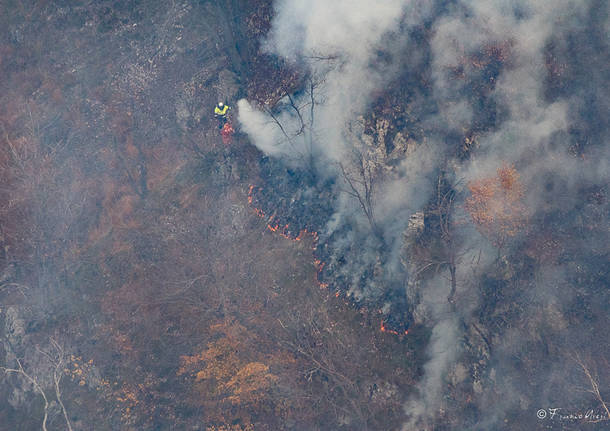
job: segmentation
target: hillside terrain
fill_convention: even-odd
[[[608,53],[601,19],[590,5],[565,38],[552,33],[542,46],[540,99],[527,106],[535,125],[514,118],[515,108],[530,93],[511,87],[498,96],[504,77],[523,68],[519,41],[499,37],[472,52],[462,51],[451,66],[439,66],[439,37],[453,8],[436,4],[421,20],[385,34],[361,62],[384,77],[376,86],[350,78],[360,53],[341,46],[292,56],[282,52],[282,32],[290,21],[285,9],[270,0],[166,1],[93,1],[2,1],[0,12],[0,430],[434,430],[607,429],[610,419],[608,312],[610,206],[608,196],[606,95],[601,84]],[[219,100],[231,105],[229,117],[237,132],[224,143],[213,111]],[[367,94],[362,110],[333,103]],[[554,113],[570,101],[568,120]],[[451,82],[439,90],[440,74]]]

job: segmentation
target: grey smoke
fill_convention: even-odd
[[[459,1],[450,7],[448,13],[436,21],[432,43],[435,96],[441,109],[440,117],[451,129],[473,115],[462,80],[451,78],[452,71],[463,64],[464,59],[491,45],[504,43],[509,46],[507,64],[498,77],[492,94],[497,103],[506,111],[507,117],[498,127],[479,137],[480,147],[470,162],[457,165],[456,176],[469,180],[494,173],[503,162],[516,165],[527,190],[528,207],[533,211],[555,207],[569,209],[577,196],[576,184],[584,180],[608,181],[608,152],[603,149],[595,151],[599,156],[584,173],[577,159],[568,155],[566,146],[559,144],[571,125],[570,111],[577,101],[564,99],[546,100],[543,93],[547,72],[544,51],[551,38],[561,38],[562,32],[574,25],[582,25],[591,3],[584,1],[530,2],[511,2],[490,0]],[[435,415],[440,401],[438,393],[444,382],[443,375],[457,358],[454,336],[460,336],[460,330],[446,318],[438,318],[434,326],[430,349],[430,360],[426,366],[425,374],[418,387],[418,395],[405,406],[412,419],[405,426],[406,430],[416,429]],[[554,268],[555,280],[541,280],[546,274],[541,274],[531,293],[537,299],[533,303],[549,301],[547,287],[564,283],[562,271]],[[507,384],[505,398],[485,420],[486,426],[492,429],[504,410],[520,401],[518,393]],[[561,192],[555,193],[551,201],[545,195],[545,173],[551,173],[556,181],[561,181]],[[464,282],[469,298],[475,298],[475,283]],[[467,64],[465,74],[477,75],[477,71]],[[517,335],[511,342],[513,346],[522,343]],[[461,317],[467,320],[470,312],[461,311]],[[532,317],[541,312],[533,306],[531,312]],[[448,336],[444,338],[439,335],[441,327]]]
[[[608,180],[608,150],[603,147],[593,150],[586,170],[567,150],[570,139],[567,135],[575,120],[574,111],[585,103],[577,95],[546,100],[544,90],[547,71],[545,49],[551,40],[563,41],[562,33],[583,25],[592,3],[584,0],[561,0],[545,2],[490,0],[478,0],[435,3],[431,1],[324,1],[286,0],[276,2],[276,13],[271,31],[264,45],[267,51],[308,69],[312,76],[325,77],[317,92],[315,122],[312,131],[314,148],[310,148],[307,136],[297,134],[300,124],[289,108],[276,110],[276,117],[285,127],[288,139],[266,112],[246,100],[238,101],[240,123],[257,147],[266,154],[299,164],[313,151],[325,175],[337,175],[336,162],[344,160],[353,144],[346,132],[367,110],[374,91],[381,89],[405,65],[397,61],[381,65],[374,59],[379,50],[398,51],[408,38],[409,30],[432,18],[431,69],[434,102],[439,111],[420,120],[438,132],[424,144],[420,143],[379,186],[375,209],[385,238],[400,238],[410,215],[422,208],[435,192],[435,174],[442,163],[453,167],[453,175],[463,183],[494,173],[504,163],[516,165],[527,190],[528,205],[533,211],[574,204],[579,182]],[[413,396],[405,407],[410,418],[404,430],[417,429],[437,416],[448,370],[459,360],[464,333],[460,322],[469,321],[478,303],[478,275],[494,259],[494,248],[470,226],[466,231],[458,273],[458,295],[466,306],[455,312],[446,302],[450,284],[444,277],[437,277],[422,286],[421,301],[415,313],[433,330],[425,372]],[[502,70],[495,80],[491,95],[499,110],[496,127],[477,136],[479,146],[470,161],[459,162],[441,140],[445,134],[463,132],[476,122],[476,102],[470,99],[465,84],[470,79],[481,79],[468,58],[489,47],[504,45],[506,59]],[[341,194],[327,229],[328,236],[345,223],[353,228],[334,245],[337,249],[348,248],[368,231],[353,199]],[[508,388],[504,406],[500,406],[485,420],[490,428],[505,408],[517,402],[518,396]],[[548,199],[547,175],[562,188],[562,199]],[[392,243],[394,258],[384,264],[389,273],[399,264],[400,240]],[[371,286],[369,290],[350,292],[357,298],[380,295],[380,286]],[[356,267],[374,259],[376,253],[363,250]],[[462,66],[465,79],[455,79],[453,72]],[[531,295],[545,295],[543,288],[535,287]],[[556,283],[560,283],[563,271],[555,269]],[[421,53],[413,52],[413,62],[420,62]],[[296,101],[298,106],[307,106],[304,96]],[[367,247],[374,248],[374,241],[366,238]],[[306,124],[310,121],[309,113],[303,109]],[[478,271],[472,268],[478,255]],[[466,214],[457,215],[466,221]]]
[[[440,276],[428,283],[428,287],[424,292],[420,308],[426,316],[424,323],[432,326],[432,333],[427,351],[428,361],[424,367],[424,377],[418,384],[416,393],[407,403],[405,407],[410,416],[409,421],[405,426],[405,430],[415,429],[414,427],[420,425],[422,418],[433,418],[440,406],[441,392],[449,364],[454,362],[460,351],[460,336],[459,325],[457,316],[451,312],[450,307],[446,299],[449,294],[449,285]]]
[[[312,154],[317,161],[316,169],[322,176],[339,176],[338,162],[343,162],[350,157],[352,149],[362,137],[360,118],[367,111],[373,92],[380,89],[392,79],[401,68],[400,61],[378,62],[375,57],[381,52],[399,51],[411,26],[419,24],[430,12],[432,3],[427,1],[415,3],[403,0],[393,0],[381,2],[353,1],[338,1],[334,2],[292,0],[276,2],[276,13],[270,33],[264,44],[264,49],[306,69],[319,84],[315,92],[315,119],[311,122],[310,95],[305,94],[295,100],[305,124],[313,124],[300,134],[301,124],[285,97],[274,109],[274,118],[264,111],[270,107],[258,107],[243,99],[238,102],[239,118],[242,128],[251,138],[254,144],[267,155],[283,159],[288,164],[304,164]],[[377,185],[375,211],[384,236],[391,239],[394,251],[392,262],[388,262],[385,269],[388,274],[394,271],[399,263],[400,239],[410,215],[425,203],[429,184],[429,175],[437,166],[432,153],[418,148],[414,157],[404,161],[388,181]],[[355,199],[340,192],[335,211],[324,234],[331,235],[342,224],[350,225],[352,231],[344,238],[335,240],[334,246],[339,253],[353,248],[354,241],[361,241],[363,245],[360,256],[354,256],[354,261],[345,276],[352,280],[363,279],[357,269],[377,264],[378,257],[374,238],[368,238],[370,231]],[[348,287],[348,293],[357,298],[376,297],[384,292],[377,284],[359,288],[355,285]],[[277,122],[281,123],[283,130],[278,127]]]
[[[314,76],[319,75],[324,76],[324,82],[317,92],[319,96],[315,120],[316,150],[330,161],[338,161],[345,155],[346,147],[344,128],[366,110],[372,92],[378,89],[392,77],[394,65],[381,69],[372,62],[377,50],[386,48],[384,38],[389,34],[397,32],[407,16],[414,23],[416,16],[423,16],[427,13],[426,2],[415,6],[404,0],[391,0],[380,2],[339,0],[331,2],[320,0],[286,0],[276,2],[276,14],[270,34],[265,44],[265,49],[290,61],[304,63]],[[286,142],[269,117],[245,100],[238,101],[241,124],[257,146],[266,154],[278,156],[293,156],[295,152],[303,154],[309,151],[303,139],[290,143]],[[300,127],[287,109],[281,115],[281,120],[292,132]],[[299,100],[297,105],[304,105],[308,100]]]

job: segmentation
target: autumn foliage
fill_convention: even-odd
[[[252,336],[245,327],[236,322],[213,325],[210,329],[216,334],[216,339],[212,341],[198,354],[181,356],[181,366],[177,374],[185,376],[195,384],[194,388],[201,403],[208,410],[208,418],[213,421],[224,422],[232,420],[237,416],[249,423],[248,412],[255,411],[262,412],[270,409],[277,413],[282,407],[273,401],[275,388],[280,378],[270,370],[270,365],[279,361],[276,355],[270,355],[252,350],[247,338]]]
[[[507,239],[514,236],[525,228],[528,216],[528,209],[524,202],[525,189],[521,182],[520,177],[514,166],[503,165],[497,172],[496,176],[482,178],[468,183],[470,195],[466,200],[465,207],[472,220],[480,231],[497,246],[500,247],[505,244]]]

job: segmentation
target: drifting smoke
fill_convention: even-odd
[[[396,65],[388,64],[381,67],[374,57],[387,48],[388,35],[396,34],[409,15],[409,22],[416,22],[414,16],[426,13],[421,5],[417,11],[404,0],[391,0],[382,2],[352,1],[345,0],[330,2],[322,0],[287,0],[276,3],[276,15],[272,29],[265,45],[267,50],[294,63],[305,64],[313,77],[324,77],[316,93],[315,120],[312,131],[316,136],[313,151],[330,161],[340,160],[345,154],[346,148],[345,127],[366,111],[373,91],[377,90],[392,77]],[[269,117],[250,105],[246,99],[238,102],[240,114],[240,121],[257,146],[267,154],[277,156],[282,155],[291,157],[296,153],[303,154],[311,151],[304,135],[288,143],[282,133]],[[284,109],[278,118],[291,135],[302,126],[292,112]],[[304,109],[302,113],[307,124],[312,120],[309,109]],[[308,102],[305,95],[298,104],[303,105]]]
[[[462,119],[472,116],[472,108],[467,99],[467,92],[460,85],[469,78],[476,79],[477,69],[471,66],[464,73],[472,75],[465,80],[450,79],[449,72],[460,66],[464,58],[494,46],[502,46],[506,66],[495,80],[492,95],[504,117],[499,127],[482,136],[476,159],[461,172],[468,180],[492,173],[502,161],[516,164],[528,187],[531,207],[538,207],[541,173],[551,171],[566,178],[579,178],[579,160],[568,156],[565,146],[567,132],[570,126],[570,116],[575,100],[559,99],[548,102],[544,96],[545,79],[549,72],[546,64],[545,49],[554,37],[561,37],[561,33],[571,26],[582,24],[589,2],[564,0],[551,2],[525,2],[479,1],[459,2],[453,6],[448,15],[438,20],[435,26],[435,35],[432,41],[435,90],[443,116],[448,121],[465,125]],[[593,178],[598,178],[606,163],[588,167]]]
[[[453,177],[465,182],[492,174],[504,163],[515,165],[527,190],[528,205],[533,212],[561,207],[569,210],[577,200],[580,185],[608,180],[608,151],[603,145],[591,147],[584,171],[581,159],[568,152],[574,145],[574,130],[596,130],[596,140],[608,139],[607,129],[595,124],[599,116],[582,114],[590,102],[596,112],[604,109],[603,96],[592,94],[605,77],[595,74],[590,82],[581,82],[573,89],[550,98],[546,93],[553,65],[549,65],[548,46],[566,47],[570,35],[590,25],[592,9],[605,7],[594,2],[562,0],[550,2],[483,0],[446,2],[387,1],[383,2],[285,0],[276,3],[276,16],[265,47],[270,52],[305,67],[313,77],[320,78],[314,101],[315,111],[304,109],[300,119],[283,100],[273,118],[244,100],[239,101],[240,122],[257,147],[266,154],[295,163],[310,154],[318,160],[317,167],[328,175],[339,175],[335,165],[347,156],[353,143],[346,132],[367,110],[373,94],[409,66],[397,60],[386,60],[382,53],[395,53],[404,48],[414,27],[426,25],[431,31],[429,73],[432,81],[434,110],[419,119],[432,136],[400,162],[395,174],[378,187],[378,197],[374,204],[377,221],[391,251],[383,263],[386,274],[396,274],[402,242],[390,238],[401,238],[409,216],[423,207],[434,196],[434,178],[441,166],[451,166]],[[480,273],[492,262],[494,252],[487,241],[472,228],[462,246],[463,256],[457,269],[458,293],[468,304],[457,311],[446,302],[450,287],[445,279],[439,276],[424,284],[416,312],[420,321],[432,328],[425,373],[406,409],[410,418],[405,430],[418,429],[436,416],[448,372],[459,358],[465,328],[479,302],[478,281],[469,266],[478,252]],[[354,221],[355,202],[344,194],[337,202],[336,212],[329,222],[327,236],[347,224],[352,228],[333,245],[341,253],[357,240],[364,244],[361,255],[376,247],[374,239],[360,239],[366,230]],[[469,161],[458,161],[454,148],[444,143],[446,136],[475,129],[479,146]],[[486,50],[493,50],[501,66],[494,73],[486,74],[470,60]],[[497,406],[484,421],[492,430],[494,421],[517,397],[512,392],[505,397],[507,405]],[[485,101],[472,95],[476,86],[489,88]],[[354,280],[361,276],[352,267],[365,264],[365,256],[350,266]],[[375,289],[351,292],[357,297],[375,294]],[[296,100],[298,106],[308,106],[307,93]],[[532,288],[541,295],[549,283],[542,283]],[[305,123],[311,126],[308,133],[298,133]],[[515,341],[499,350],[514,350]],[[419,59],[422,53],[414,52],[409,55]],[[503,359],[496,358],[501,369]],[[575,66],[574,75],[582,70]]]
[[[378,3],[362,1],[340,1],[334,2],[293,0],[276,2],[276,14],[271,31],[264,45],[266,50],[308,70],[314,90],[296,97],[295,105],[301,107],[298,116],[285,98],[274,108],[273,118],[244,99],[238,102],[240,123],[257,147],[266,154],[283,159],[288,163],[304,165],[307,160],[315,160],[315,171],[324,176],[340,176],[338,164],[350,157],[354,139],[358,140],[362,134],[360,120],[366,112],[374,92],[383,88],[400,71],[401,61],[390,60],[395,53],[401,50],[411,26],[419,24],[430,12],[431,2],[411,2],[395,0]],[[399,262],[400,239],[410,215],[421,208],[427,199],[430,174],[437,167],[431,150],[417,148],[410,160],[404,160],[391,181],[377,185],[376,199],[372,204],[381,233],[393,249],[387,274],[394,273]],[[363,251],[375,249],[378,245],[374,238],[366,238],[370,233],[362,216],[358,203],[351,197],[341,194],[336,202],[335,213],[328,225],[326,235],[331,236],[337,228],[349,223],[354,231],[334,240],[335,249],[349,249],[356,239],[363,242]],[[358,269],[373,265],[378,258],[376,251],[357,258],[360,263],[345,271],[346,277],[356,280],[363,278]],[[374,286],[356,287],[357,282],[349,291],[357,297],[378,296],[382,290]]]
[[[479,138],[481,146],[475,158],[468,164],[457,165],[456,174],[468,180],[492,174],[502,162],[517,163],[521,168],[523,159],[532,162],[531,153],[546,159],[545,147],[555,133],[566,130],[567,125],[566,102],[545,103],[542,98],[542,86],[545,72],[543,49],[552,32],[555,19],[574,7],[573,2],[557,2],[541,5],[529,2],[472,1],[455,3],[435,21],[432,43],[432,74],[434,81],[434,95],[440,109],[440,119],[449,131],[458,127],[470,127],[477,119],[466,82],[481,80],[478,69],[469,64],[464,65],[465,60],[488,47],[504,45],[508,64],[498,76],[488,78],[494,81],[493,98],[502,108],[505,117],[500,126]],[[433,296],[423,295],[422,306],[432,306],[432,314],[426,323],[432,326],[432,335],[428,349],[429,361],[415,397],[406,406],[410,419],[404,430],[417,429],[436,415],[441,399],[441,389],[451,365],[455,363],[463,335],[457,314],[450,312],[448,304],[438,305],[438,297],[446,298],[447,294]],[[442,289],[443,281],[436,279],[428,284],[428,292]],[[465,79],[452,79],[452,75],[462,66]],[[469,312],[461,311],[459,318],[469,320]],[[531,190],[531,180],[527,178],[528,186]],[[472,285],[461,283],[467,289]],[[533,166],[534,171],[540,168]]]
[[[595,159],[590,161],[584,172],[581,160],[567,153],[571,142],[569,133],[578,117],[576,106],[583,106],[578,93],[566,98],[549,98],[545,96],[546,81],[549,74],[546,50],[551,42],[562,41],[571,30],[588,27],[588,13],[597,6],[584,1],[532,2],[478,1],[461,1],[453,4],[435,21],[434,36],[431,42],[434,92],[442,120],[449,130],[456,127],[475,128],[479,114],[468,82],[489,85],[485,80],[493,80],[491,96],[497,111],[496,126],[482,133],[476,154],[468,163],[456,164],[456,175],[467,181],[494,173],[503,162],[516,165],[527,190],[528,207],[532,210],[571,209],[578,198],[578,185],[608,180],[608,149],[592,149]],[[405,429],[416,429],[437,413],[440,400],[439,392],[449,369],[456,359],[462,334],[455,315],[441,317],[432,312],[433,332],[429,351],[430,359],[419,387],[418,396],[408,403],[407,410],[412,417]],[[481,70],[470,64],[464,64],[464,60],[492,47],[498,49],[504,66],[497,76],[481,76]],[[503,402],[488,409],[488,416],[479,422],[494,429],[496,419],[519,399],[518,392],[506,384]],[[532,295],[549,295],[549,287],[565,281],[542,282],[534,286]],[[476,301],[476,294],[471,290],[476,283],[462,283],[469,298]],[[516,337],[502,347],[514,352],[515,345],[523,346]],[[501,373],[506,364],[499,353],[495,358]],[[459,317],[467,321],[472,312],[462,310]],[[451,75],[460,69],[465,79],[456,79]],[[534,318],[541,311],[533,307],[528,317]],[[427,288],[436,289],[433,282]],[[469,235],[472,242],[477,235]]]
[[[459,345],[458,341],[460,337],[458,326],[459,322],[455,314],[451,312],[449,304],[446,300],[449,293],[449,285],[438,278],[430,283],[430,288],[424,292],[420,308],[424,308],[423,312],[427,314],[426,322],[432,324],[432,332],[427,353],[430,359],[424,367],[424,378],[418,386],[416,395],[407,404],[406,408],[412,419],[405,429],[410,429],[417,424],[419,418],[430,416],[430,412],[436,410],[442,396],[441,389],[448,364],[453,363],[459,354]]]

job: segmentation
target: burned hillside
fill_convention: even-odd
[[[318,231],[324,264],[323,279],[358,307],[379,309],[397,334],[414,323],[431,329],[424,374],[406,407],[406,429],[501,429],[587,426],[603,428],[607,419],[602,370],[593,379],[589,367],[604,368],[608,339],[596,340],[607,320],[607,224],[607,119],[601,118],[607,86],[598,66],[582,71],[584,52],[590,53],[593,65],[608,58],[608,47],[600,36],[603,26],[596,12],[605,6],[562,3],[556,7],[455,2],[448,5],[391,3],[362,15],[343,5],[308,7],[297,1],[279,4],[265,49],[301,69],[302,83],[269,106],[256,98],[239,101],[241,125],[258,148],[287,168],[274,193],[265,185],[264,215],[283,205],[286,218],[293,219],[304,205],[287,205],[309,195],[311,209],[327,204],[334,210]],[[539,415],[522,416],[535,405],[585,405],[587,399],[596,406],[585,422],[544,421],[552,408],[542,408]],[[568,389],[580,378],[593,398],[582,397]],[[327,18],[342,16],[334,26],[346,32],[326,31]],[[317,182],[290,180],[300,168],[302,178],[315,178]],[[588,362],[577,352],[590,342]],[[576,6],[568,18],[561,14]],[[593,278],[576,276],[583,271]],[[583,75],[591,79],[583,87]]]
[[[101,2],[4,2],[0,4],[0,369],[0,429],[138,430],[193,429],[209,431],[294,430],[423,430],[606,429],[609,422],[608,327],[608,163],[606,6],[601,2],[559,1],[550,6],[519,2],[348,2],[245,0],[162,2]],[[233,132],[223,135],[213,111],[219,101],[226,103]]]

